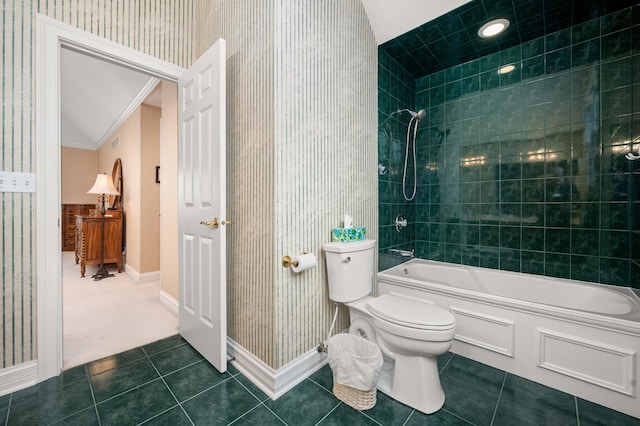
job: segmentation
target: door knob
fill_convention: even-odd
[[[213,220],[209,221],[201,221],[200,224],[205,226],[208,227],[212,227],[215,229],[217,229],[219,225],[219,220],[216,216]]]
[[[214,217],[214,219],[210,221],[201,221],[200,224],[208,227],[212,227],[216,230],[218,228],[220,224],[225,225],[229,225],[231,224],[231,220],[224,220],[220,221],[217,217]]]

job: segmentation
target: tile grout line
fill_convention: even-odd
[[[384,425],[375,419],[373,418],[363,411],[359,410],[356,410],[358,411],[367,418],[371,420],[377,424],[377,425],[384,426]]]
[[[92,376],[89,371],[88,364],[85,364],[84,368],[85,370],[85,374],[87,377],[93,402],[94,408],[98,422],[98,425],[101,426],[101,420],[98,409],[92,382],[91,378]]]
[[[494,423],[498,408],[502,395],[508,373],[505,372],[503,379],[503,380],[500,391],[498,395],[498,399],[497,399],[490,425],[493,425]]]
[[[87,365],[83,365],[85,373],[85,378],[88,382],[93,403],[92,404],[94,410],[96,414],[96,417],[98,422],[98,426],[101,426],[101,422],[93,389],[91,381],[91,376],[89,373]],[[50,423],[47,423],[47,425],[52,425],[60,422],[66,419],[69,419],[74,416],[78,414],[91,408],[91,405],[87,407],[80,409],[61,418],[57,419]],[[79,382],[81,380],[75,380]],[[8,423],[8,417],[7,420]]]
[[[315,426],[317,426],[321,424],[322,422],[323,421],[343,403],[340,401],[338,401],[338,403],[315,424]]]
[[[267,407],[264,403],[265,402],[260,402],[260,403],[240,416],[235,419],[226,425],[230,426],[234,424],[246,416],[250,413],[256,410],[261,406],[268,410],[270,412],[279,420],[285,425],[289,425],[287,423],[274,412]]]
[[[406,426],[410,420],[413,416],[416,411],[417,410],[413,409],[407,418],[402,425],[402,426]]]
[[[261,401],[259,397],[252,392],[251,391],[250,389],[237,379],[235,375],[231,375],[231,377],[229,378],[233,379],[241,386],[250,393],[250,395],[254,397],[260,404],[264,403],[264,401]]]
[[[10,412],[11,412],[13,396],[13,391],[10,395],[9,393],[9,401],[7,409],[6,418],[5,416],[4,426],[8,426]]]
[[[576,413],[577,426],[580,426],[580,418],[578,401],[578,397],[576,396],[574,396],[574,401]]]
[[[286,421],[285,421],[266,405],[265,401],[261,401],[248,387],[238,380],[236,376],[240,374],[239,371],[236,375],[232,375],[231,378],[233,379],[254,397],[260,403],[239,417],[229,424],[230,425],[236,422],[241,418],[258,408],[258,407],[263,406],[285,425],[288,425]]]
[[[141,347],[141,349],[164,384],[169,391],[176,402],[191,424],[194,425],[194,423],[186,411],[178,400],[174,393],[168,385],[165,380],[163,375],[159,371],[144,348],[145,347]],[[161,414],[151,417],[154,418]],[[145,420],[145,422],[151,419],[152,418]],[[169,408],[171,409],[176,406]],[[168,408],[165,412],[169,410]],[[161,351],[160,353],[165,351]],[[192,365],[196,363],[192,363]]]

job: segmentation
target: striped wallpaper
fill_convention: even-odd
[[[228,146],[228,216],[234,223],[228,230],[229,336],[270,366],[277,369],[315,347],[325,338],[330,326],[334,308],[328,297],[322,244],[329,241],[331,228],[341,226],[344,213],[354,216],[356,223],[367,227],[369,238],[377,238],[377,116],[377,46],[360,0],[288,0],[258,3],[247,0],[200,3],[196,8],[196,57],[219,36],[227,40]],[[281,256],[298,254],[304,251],[313,252],[318,258],[318,267],[298,275],[280,265]],[[348,312],[343,306],[336,330],[348,327]]]
[[[0,41],[2,52],[0,61],[1,79],[0,97],[2,102],[0,162],[0,171],[35,172],[34,131],[34,67],[32,61],[34,53],[34,15],[39,13],[178,65],[189,66],[192,60],[193,38],[193,0],[45,0],[2,0],[0,11],[1,30]],[[0,193],[0,251],[1,255],[0,276],[0,318],[0,369],[34,360],[37,354],[36,317],[36,263],[35,194]]]
[[[229,336],[271,367],[277,369],[316,346],[327,336],[334,305],[328,300],[322,243],[328,241],[331,228],[340,225],[344,213],[354,216],[356,223],[367,227],[370,238],[377,238],[376,114],[377,106],[377,47],[360,0],[286,0],[263,2],[244,0],[47,0],[19,2],[3,0],[0,15],[2,22],[2,127],[1,170],[34,172],[33,130],[33,14],[40,13],[184,67],[222,36],[227,42],[228,218],[234,222],[228,230]],[[35,196],[0,192],[2,279],[0,347],[0,369],[36,358]],[[280,266],[280,257],[304,251],[316,253],[319,266],[298,275]],[[345,329],[349,320],[344,307],[336,328]]]

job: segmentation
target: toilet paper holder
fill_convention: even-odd
[[[281,263],[284,268],[290,267],[294,273],[299,273],[315,267],[317,264],[317,260],[314,254],[305,252],[301,254],[296,256],[283,256]]]
[[[298,262],[293,260],[292,259],[289,255],[285,255],[282,259],[282,266],[286,268],[292,266],[298,266]]]

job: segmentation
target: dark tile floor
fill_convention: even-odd
[[[432,415],[425,415],[399,403],[379,392],[376,407],[362,412],[353,410],[332,395],[332,374],[327,365],[276,401],[272,401],[232,366],[222,375],[211,366],[178,335],[148,345],[65,371],[62,375],[32,387],[0,398],[0,425],[155,425],[318,425],[577,425],[640,425],[639,420],[459,356],[448,353],[439,359],[441,378],[447,399],[444,408]]]

